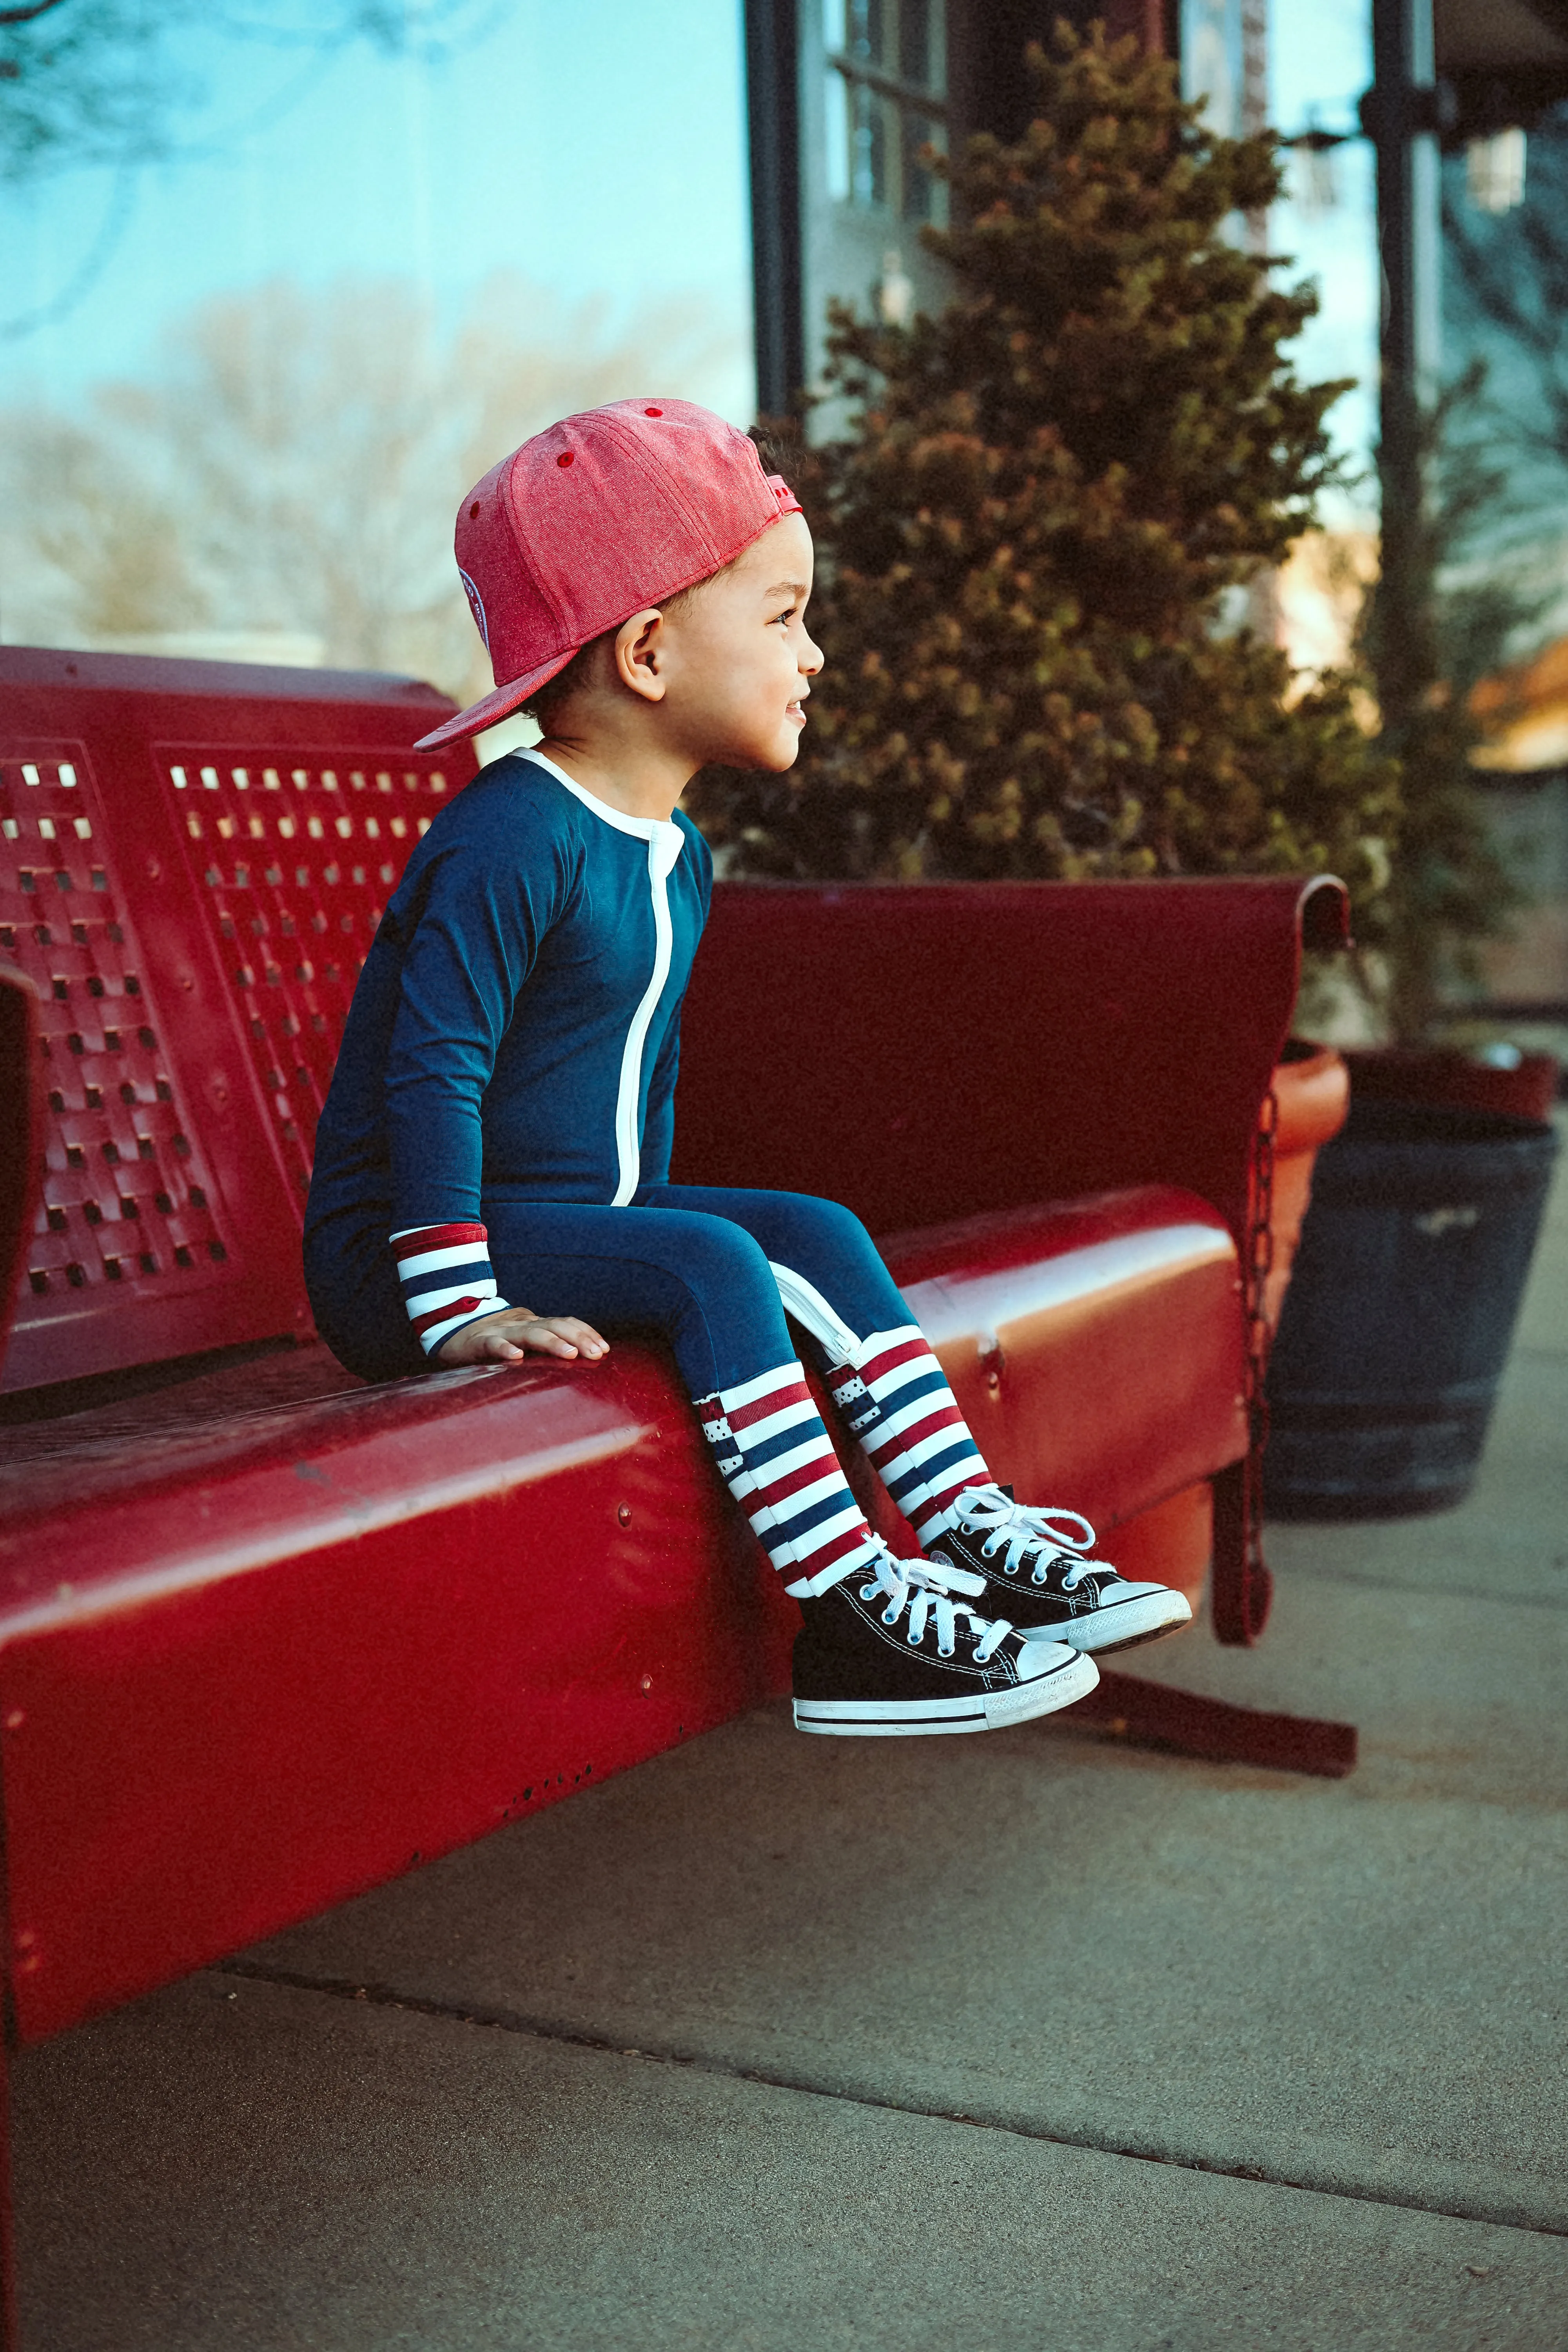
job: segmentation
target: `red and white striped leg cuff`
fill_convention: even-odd
[[[698,1401],[696,1406],[719,1468],[776,1567],[793,1575],[791,1588],[822,1591],[848,1573],[875,1549],[871,1533],[850,1490],[798,1360],[791,1361],[749,1381]]]
[[[856,1362],[842,1365],[828,1375],[831,1391],[849,1427],[922,1543],[927,1545],[953,1524],[953,1506],[965,1487],[991,1483],[992,1475],[960,1410],[938,1360],[918,1327],[871,1335],[858,1350]]]

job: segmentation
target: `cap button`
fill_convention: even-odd
[[[559,455],[556,461],[559,467],[569,467],[574,461],[574,453],[571,451],[565,451]]]
[[[656,406],[649,406],[645,408],[645,415],[649,417],[661,418],[664,413],[661,407]]]

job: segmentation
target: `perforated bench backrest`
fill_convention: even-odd
[[[451,706],[424,685],[391,678],[0,648],[0,957],[25,971],[39,992],[47,1099],[45,1188],[0,1388],[19,1389],[286,1332],[308,1322],[297,1246],[314,1132],[355,979],[390,890],[430,816],[474,772],[468,746],[431,757],[409,748]]]

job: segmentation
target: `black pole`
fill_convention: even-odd
[[[1432,0],[1373,0],[1374,84],[1363,105],[1363,125],[1375,142],[1378,234],[1383,278],[1379,466],[1385,606],[1391,622],[1415,587],[1410,567],[1416,559],[1426,500],[1421,411],[1436,395],[1438,357],[1436,96]]]
[[[758,411],[763,416],[783,416],[794,411],[805,380],[800,168],[797,0],[745,0],[744,11]]]

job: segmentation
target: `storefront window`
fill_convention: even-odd
[[[946,152],[946,33],[942,0],[825,0],[824,30],[827,54],[826,107],[827,193],[831,198],[914,223],[946,224],[946,184],[931,171],[925,151]]]

